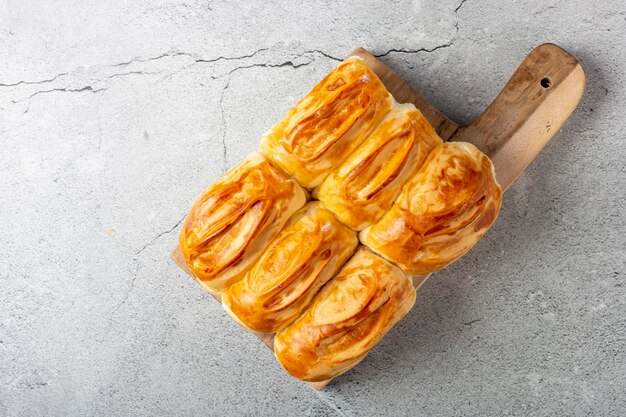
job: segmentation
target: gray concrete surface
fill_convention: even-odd
[[[160,415],[479,416],[626,416],[626,209],[626,120],[626,6],[624,2],[454,0],[329,2],[226,2],[217,0],[47,1],[0,0],[0,416]],[[217,304],[168,260],[169,250],[175,245],[181,219],[201,191],[258,145],[259,136],[350,50],[361,45],[380,55],[436,106],[457,121],[468,124],[489,104],[529,50],[546,40],[560,44],[578,57],[588,73],[588,87],[580,108],[505,197],[498,223],[466,258],[434,276],[419,292],[417,305],[361,365],[318,394],[282,372],[268,349],[229,320]]]

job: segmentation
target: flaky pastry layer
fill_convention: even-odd
[[[312,202],[294,214],[278,236],[268,246],[261,257],[243,279],[229,287],[222,295],[222,303],[227,312],[237,321],[249,329],[258,332],[273,333],[283,328],[290,323],[303,311],[320,288],[337,273],[346,260],[351,256],[358,244],[358,240],[354,232],[340,222],[318,202]]]
[[[398,268],[366,248],[361,246],[341,270],[320,292],[315,298],[312,304],[294,323],[276,334],[274,341],[274,349],[277,359],[289,374],[306,381],[323,381],[337,376],[357,365],[386,333],[395,324],[408,312],[415,302],[416,292],[406,275]]]
[[[268,243],[280,230],[292,214],[306,203],[307,196],[305,191],[292,179],[288,177],[258,153],[253,153],[248,158],[228,172],[208,189],[193,206],[181,230],[179,241],[181,250],[188,266],[202,285],[212,293],[218,293],[243,277],[245,273],[261,255],[263,250]]]
[[[359,236],[361,242],[398,265],[409,274],[425,274],[442,268],[464,255],[482,237],[496,219],[501,203],[502,191],[496,180],[492,164],[488,157],[470,143],[450,142],[435,148],[415,175],[407,182],[393,206],[378,222],[362,231]]]
[[[262,137],[260,151],[280,167],[295,177],[302,186],[311,189],[319,185],[329,172],[346,158],[366,137],[392,107],[393,99],[377,76],[358,58],[350,58],[341,63],[318,84]]]
[[[402,104],[395,107],[391,111],[357,149],[325,179],[321,186],[315,190],[314,195],[345,224],[356,230],[361,230],[377,221],[389,210],[404,184],[419,168],[431,150],[442,143],[435,131],[419,110],[413,104]]]

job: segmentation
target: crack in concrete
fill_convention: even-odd
[[[198,64],[214,63],[220,61],[235,61],[253,57],[262,52],[269,50],[271,48],[261,48],[249,54],[233,57],[228,57],[220,56],[215,58],[209,59],[198,58],[190,54],[185,54],[194,60],[191,64],[184,66],[159,80],[160,82],[164,79],[169,78],[176,74],[186,70]],[[216,79],[216,76],[211,78]]]
[[[268,68],[291,67],[295,69],[311,64],[314,60],[298,64],[294,63],[293,61],[305,55],[307,53],[302,53],[304,54],[299,55],[294,58],[281,63],[274,64],[270,63],[255,63],[248,65],[240,66],[233,69],[223,76],[216,78],[221,78],[225,76],[230,76],[235,72],[239,70],[252,68],[257,67]]]
[[[301,67],[311,64],[314,60],[297,64],[294,61],[304,55],[320,51],[306,51],[296,57],[283,62],[275,64],[267,63],[252,63],[254,64],[240,66],[233,69],[223,76],[217,77],[212,77],[213,79],[217,79],[225,77],[229,77],[221,92],[219,103],[222,126],[222,139],[221,137],[223,154],[222,154],[224,166],[221,172],[225,173],[228,167],[227,156],[228,152],[228,148],[226,140],[227,130],[226,116],[223,104],[227,89],[229,89],[232,78],[232,74],[237,71],[256,67],[271,68],[276,68],[289,66],[295,69]]]
[[[160,233],[142,247],[142,248],[135,252],[135,259],[137,259],[137,256],[142,253],[145,249],[154,244],[158,239],[164,235],[168,234],[175,230],[182,222],[185,218],[187,216],[183,216],[180,220],[169,229],[164,231]]]
[[[135,57],[128,61],[113,64],[103,65],[102,68],[111,68],[127,66],[138,62],[142,63],[154,61],[169,57],[178,57],[183,56],[192,58],[193,62],[189,65],[184,66],[169,75],[161,79],[162,80],[198,64],[213,63],[221,61],[237,61],[254,57],[259,53],[270,50],[272,48],[261,48],[249,53],[237,56],[219,56],[209,59],[199,58],[193,54],[185,52],[170,52],[149,58]],[[318,49],[305,50],[306,51],[294,58],[279,64],[261,63],[237,67],[227,73],[224,76],[230,76],[233,72],[242,69],[256,67],[278,67],[289,66],[296,68],[310,64],[312,61],[299,64],[292,62],[296,59],[308,54],[318,54],[335,61],[341,61],[343,60]],[[78,88],[61,87],[45,90],[40,90],[33,93],[27,97],[19,100],[10,100],[15,104],[25,101],[29,101],[29,104],[24,112],[25,113],[29,112],[30,100],[35,96],[52,92],[78,92],[89,91],[96,93],[105,90],[106,88],[94,89],[93,85],[89,85],[84,87]],[[51,83],[63,76],[70,75],[72,72],[65,72],[56,75],[48,79],[36,81],[26,81],[24,80],[13,83],[8,83],[0,84],[0,87],[15,87],[21,85],[35,85]],[[99,80],[92,82],[94,84],[107,80],[128,75],[152,75],[161,73],[139,70],[108,75]],[[212,76],[211,78],[215,79],[223,77],[216,77]]]
[[[157,72],[137,71],[129,71],[129,72],[113,74],[105,77],[105,79],[113,79],[113,78],[125,76],[130,75],[154,75],[159,74],[162,72]],[[98,80],[101,81],[103,80]]]
[[[234,57],[220,56],[210,59],[203,59],[186,52],[170,52],[149,58],[136,57],[128,61],[112,64],[102,65],[101,68],[110,68],[127,66],[137,62],[144,63],[159,60],[168,57],[175,57],[184,56],[192,58],[194,62],[191,66],[200,63],[211,63],[223,60],[227,61],[244,59],[253,57],[259,53],[267,50],[270,48],[261,48],[249,54]],[[34,85],[50,83],[56,80],[60,77],[71,74],[71,72],[65,72],[48,79],[36,81],[27,81],[23,80],[15,83],[0,83],[0,87],[13,87],[21,85]],[[38,94],[55,91],[84,91],[92,88],[90,85],[79,90],[71,90],[66,87],[48,90],[44,90],[36,92],[27,98],[12,102],[15,103],[29,99]],[[159,72],[152,73],[143,71],[129,71],[131,72],[121,73],[105,76],[104,79],[109,79],[121,76],[135,74],[149,75],[152,74],[158,74]],[[94,92],[101,90],[91,90]]]
[[[463,6],[467,0],[461,0],[460,4],[454,9],[454,14],[456,15],[458,12]]]
[[[192,67],[198,64],[213,63],[217,62],[221,60],[228,61],[233,61],[245,59],[254,57],[259,53],[265,51],[270,50],[270,48],[261,48],[249,54],[235,57],[228,57],[220,56],[215,58],[209,59],[204,59],[195,57],[190,54],[186,54],[194,60],[191,64],[182,67],[174,71],[158,80],[159,82],[167,79],[171,79],[175,75]],[[217,77],[211,76],[212,79],[222,78],[221,77]]]
[[[468,0],[461,0],[457,7],[453,10],[453,13],[456,18],[455,29],[455,33],[451,39],[447,42],[429,49],[430,48],[421,48],[412,50],[402,49],[391,49],[381,54],[373,55],[378,58],[384,57],[392,53],[398,53],[411,54],[423,52],[428,53],[434,52],[440,49],[443,49],[451,47],[457,39],[460,29],[459,25],[460,21],[458,14]]]
[[[295,68],[309,64],[314,61],[301,64],[295,64],[293,61],[306,55],[316,53],[335,61],[342,61],[343,59],[338,58],[318,49],[314,49],[312,50],[307,50],[293,58],[285,61],[279,64],[259,63],[248,66],[238,67],[229,72],[227,75],[241,68],[247,68],[255,66],[266,67],[274,67],[291,66]],[[253,57],[261,52],[270,50],[272,48],[261,48],[248,55],[246,55],[235,57],[219,57],[207,60],[203,59],[195,59],[195,63],[211,63],[223,60],[231,61],[232,60],[240,60]]]
[[[436,46],[430,49],[426,48],[421,48],[413,50],[399,49],[391,49],[381,54],[375,54],[374,56],[377,58],[385,57],[391,53],[395,53],[412,54],[422,52],[430,53],[435,51],[439,49],[447,48],[452,46],[454,39],[449,42],[441,45]]]
[[[121,67],[130,65],[134,63],[142,63],[154,61],[169,57],[178,57],[183,56],[191,58],[195,61],[192,64],[181,69],[183,70],[200,63],[214,63],[220,61],[235,61],[253,57],[262,52],[270,50],[272,48],[261,48],[247,54],[236,56],[220,56],[208,59],[200,58],[194,54],[186,52],[170,52],[151,57],[135,57],[130,60],[112,64],[106,64],[101,66],[102,68]],[[13,87],[21,85],[33,85],[49,83],[54,81],[63,76],[70,75],[72,72],[64,72],[56,75],[51,78],[35,81],[29,81],[23,80],[13,83],[0,83],[0,87]],[[298,57],[308,54],[316,53],[335,61],[342,61],[342,59],[318,49],[312,49],[306,51]],[[104,78],[109,79],[116,77],[133,74],[150,75],[159,73],[155,73],[140,71],[131,71],[129,72],[110,75]]]
[[[313,50],[309,50],[305,51],[302,55],[308,54],[311,53],[317,53],[323,56],[332,60],[340,62],[344,60],[343,59],[335,57],[325,52],[320,50],[315,49]]]
[[[136,62],[148,62],[162,59],[168,57],[172,57],[185,56],[190,57],[195,59],[194,55],[184,52],[169,52],[153,57],[149,57],[145,58],[139,57],[132,58],[131,60],[119,63],[113,64],[103,65],[103,67],[115,67],[126,66]]]
[[[36,81],[19,81],[15,83],[10,83],[6,84],[4,83],[0,83],[0,87],[12,87],[24,84],[27,85],[33,85],[42,84],[55,81],[58,78],[65,75],[67,75],[70,73],[60,73],[49,79]]]
[[[217,62],[221,60],[230,61],[238,60],[255,57],[258,53],[266,51],[271,48],[261,48],[247,55],[238,56],[234,57],[228,57],[220,56],[212,59],[208,59],[194,58],[195,63],[212,63]]]
[[[337,58],[327,55],[320,51],[316,50],[308,50],[298,55],[283,62],[279,63],[255,63],[248,65],[244,65],[236,67],[227,73],[221,76],[217,77],[212,77],[213,79],[217,79],[232,75],[235,72],[244,69],[252,68],[256,67],[273,68],[285,67],[289,66],[293,68],[298,68],[306,66],[314,62],[314,59],[307,62],[296,64],[294,61],[308,54],[315,53],[319,53],[327,57],[338,61],[342,61],[342,59]]]
[[[88,91],[94,93],[105,91],[106,87],[100,88],[94,88],[91,84],[80,88],[59,87],[46,90],[38,90],[31,94],[27,97],[17,100],[12,99],[11,102],[15,104],[25,101],[29,102],[27,107],[23,113],[28,113],[30,106],[30,100],[34,97],[41,94],[45,94],[53,92],[64,92],[68,93],[73,92],[83,92]],[[113,74],[96,81],[93,84],[99,83],[106,79],[109,80],[118,77],[135,74],[142,75],[152,75],[161,73],[159,72],[133,71],[129,71],[129,72]],[[19,82],[12,85],[16,86],[20,84],[43,84],[52,82],[63,75],[67,75],[70,73],[62,73],[50,79],[37,82]],[[1,86],[9,86],[7,85],[0,85]]]
[[[105,88],[95,89],[91,86],[87,86],[85,87],[73,89],[65,87],[63,88],[56,88],[48,90],[40,90],[23,99],[15,101],[16,100],[12,100],[13,103],[18,103],[23,101],[30,100],[31,98],[40,94],[44,94],[52,92],[83,92],[87,91],[95,93],[105,90]]]
[[[139,267],[139,263],[137,263],[135,272],[129,286],[128,290],[127,290],[119,303],[117,303],[111,312],[111,319],[109,320],[110,324],[112,322],[112,318],[117,312],[122,305],[126,303],[131,293],[134,288],[138,275]],[[134,258],[136,262],[138,259],[138,255],[142,253],[145,249],[154,244],[158,239],[164,235],[168,234],[175,230],[182,222],[186,216],[183,216],[176,224],[169,229],[164,231],[160,233],[156,236],[149,242],[144,245],[141,249],[134,253]]]
[[[458,15],[459,12],[468,0],[461,0],[461,1],[458,6],[454,9],[454,14],[456,18],[455,29],[456,31],[454,36],[450,43],[452,43],[455,41],[460,29],[459,27],[460,19]]]
[[[139,267],[139,263],[137,262],[135,272],[131,281],[128,289],[123,296],[121,301],[117,303],[111,312],[109,323],[109,328],[111,324],[113,316],[114,316],[122,305],[126,303],[131,293],[134,288],[138,275]],[[169,229],[162,232],[155,236],[151,241],[147,243],[139,250],[134,254],[134,260],[138,261],[138,255],[142,253],[145,249],[154,244],[158,239],[164,235],[168,234],[175,230],[182,222],[186,216],[183,216],[176,224]]]
[[[316,53],[335,61],[340,62],[344,60],[331,55],[320,50],[315,49],[313,50],[307,50],[300,54],[283,62],[275,64],[269,63],[256,63],[236,67],[225,74],[220,76],[211,76],[212,79],[219,79],[230,75],[238,70],[256,67],[276,68],[281,67],[290,66],[295,69],[301,67],[311,64],[315,60],[297,64],[294,61],[308,54],[312,54]],[[209,63],[218,61],[219,59],[232,60],[240,60],[246,58],[251,58],[261,51],[269,50],[271,48],[262,48],[249,55],[233,58],[219,58],[211,60],[197,60],[192,64],[177,71],[176,73],[189,68],[197,63]]]
[[[468,322],[464,322],[463,325],[468,326],[474,324],[474,323],[482,321],[482,318],[478,318],[480,319],[475,319]]]
[[[167,57],[187,56],[195,59],[195,57],[188,53],[180,52],[174,53],[168,53],[164,54],[154,57],[143,58],[139,57],[134,58],[128,61],[123,62],[114,64],[106,64],[101,66],[102,68],[126,66],[136,62],[148,62],[161,59]],[[53,77],[48,79],[35,81],[19,81],[15,83],[0,83],[0,87],[13,87],[24,84],[25,85],[33,85],[49,83],[54,81],[60,77],[71,74],[71,72],[65,72],[56,75]],[[110,78],[109,76],[104,78]]]
[[[53,92],[61,92],[70,93],[79,92],[83,92],[87,91],[93,93],[97,93],[105,90],[105,88],[95,89],[91,86],[87,86],[85,87],[72,89],[67,87],[61,88],[56,88],[48,90],[41,90],[36,92],[25,98],[18,100],[11,100],[13,104],[16,104],[28,100],[28,104],[26,108],[23,113],[25,114],[29,112],[30,106],[30,100],[34,97],[41,94],[45,94]]]
[[[110,322],[111,322],[113,317],[117,312],[122,305],[126,303],[130,295],[130,294],[134,288],[135,283],[137,279],[139,268],[139,264],[137,263],[136,267],[135,272],[131,281],[130,285],[128,289],[125,293],[121,301],[115,305],[115,306],[111,312],[111,318]]]

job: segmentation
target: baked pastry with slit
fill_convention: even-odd
[[[222,295],[222,303],[227,312],[238,322],[248,329],[257,332],[273,333],[283,328],[290,323],[304,310],[321,287],[336,274],[358,245],[356,233],[340,222],[318,202],[311,202],[293,215],[280,233],[269,245],[262,256],[248,272],[244,278],[224,291]]]
[[[277,359],[288,373],[302,380],[314,382],[327,380],[345,372],[359,363],[387,332],[394,325],[410,310],[416,300],[416,292],[407,276],[398,268],[366,248],[361,246],[340,271],[318,294],[311,305],[294,323],[277,333],[274,340],[274,349]]]
[[[179,240],[181,251],[189,268],[203,287],[215,295],[240,279],[261,255],[263,250],[271,239],[276,236],[292,214],[306,203],[307,193],[291,178],[275,167],[259,153],[253,153],[248,158],[232,169],[210,187],[206,191],[193,206],[183,225]]]
[[[332,169],[344,160],[368,135],[372,130],[392,108],[393,99],[382,83],[360,58],[352,57],[342,62],[319,83],[263,136],[259,150],[281,168],[295,177],[302,186],[311,189],[319,185]]]
[[[336,168],[331,173],[315,191],[314,195],[345,224],[356,230],[361,230],[377,221],[389,210],[404,184],[419,168],[431,150],[442,143],[434,129],[418,109],[412,104],[402,104],[393,108],[371,134],[347,159]]]
[[[501,205],[502,191],[496,180],[493,166],[489,158],[473,145],[461,142],[450,142],[435,148],[415,175],[407,182],[393,206],[378,222],[362,231],[359,236],[362,243],[396,264],[409,274],[425,274],[441,269],[462,256],[479,240],[495,221]]]

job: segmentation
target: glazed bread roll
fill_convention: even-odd
[[[409,274],[425,274],[441,269],[466,253],[482,236],[496,219],[501,203],[502,191],[495,178],[493,166],[489,158],[469,143],[454,142],[441,145],[432,151],[416,174],[407,182],[393,206],[378,222],[362,231],[359,236],[362,243],[396,264]]]
[[[216,294],[243,277],[245,273],[261,255],[262,251],[271,239],[276,236],[291,215],[305,204],[307,197],[306,193],[295,181],[273,166],[260,153],[253,153],[245,160],[227,173],[207,190],[193,206],[182,228],[179,241],[181,250],[188,266],[200,283],[211,293]]]
[[[356,230],[361,230],[379,220],[391,206],[409,177],[416,172],[432,149],[442,143],[436,132],[422,114],[413,104],[403,104],[395,107],[383,120],[373,132],[346,160],[333,171],[315,191],[314,195],[345,224]]]
[[[352,258],[347,262],[338,275],[329,282],[315,298],[311,306],[292,324],[276,334],[274,342],[275,355],[286,371],[297,378],[307,381],[322,381],[338,376],[358,364],[378,341],[382,339],[386,332],[408,312],[415,302],[416,292],[406,275],[398,268],[367,249],[361,246]]]
[[[280,233],[265,250],[262,256],[242,280],[229,287],[222,295],[222,303],[227,312],[242,325],[252,331],[270,333],[276,332],[290,323],[301,313],[321,287],[336,274],[358,245],[358,240],[355,233],[340,222],[318,202],[312,202],[294,214]]]
[[[302,186],[311,189],[319,185],[329,172],[346,158],[366,137],[392,107],[393,99],[377,76],[372,72],[360,58],[353,57],[346,60],[333,70],[275,125],[262,138],[260,150],[278,166],[295,177]]]

